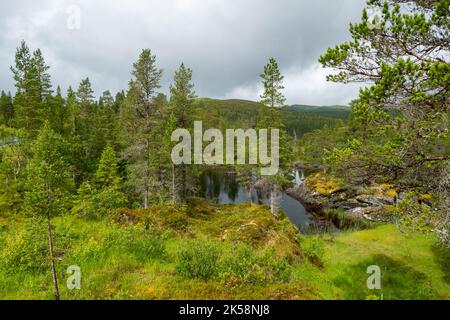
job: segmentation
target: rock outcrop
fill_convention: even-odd
[[[328,211],[339,209],[343,210],[343,214],[339,219],[344,220],[344,224],[347,222],[354,222],[359,220],[366,221],[390,221],[390,217],[386,213],[386,206],[394,206],[398,198],[396,191],[389,185],[375,185],[363,188],[361,187],[355,188],[341,187],[333,178],[322,173],[314,176],[298,187],[287,190],[287,193],[304,204],[307,211],[320,216],[325,216]],[[340,225],[343,222],[339,221]]]

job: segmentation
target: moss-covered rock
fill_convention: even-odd
[[[310,176],[306,179],[306,183],[313,191],[325,196],[333,194],[344,189],[343,181],[325,173],[321,172]]]

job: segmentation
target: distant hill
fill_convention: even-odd
[[[193,116],[198,120],[203,120],[208,127],[225,128],[245,128],[254,127],[257,121],[259,110],[262,106],[259,102],[237,99],[229,99],[225,100],[206,98],[200,98],[195,100],[194,107],[197,113]],[[299,137],[305,133],[327,126],[342,125],[347,119],[350,113],[350,109],[345,106],[313,106],[293,105],[281,109],[281,115],[287,130],[291,135]]]
[[[294,105],[287,107],[287,111],[288,110],[300,112],[320,114],[324,114],[333,117],[343,118],[347,118],[349,116],[350,112],[350,107],[341,105],[320,106],[308,105]]]

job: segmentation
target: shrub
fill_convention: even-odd
[[[41,220],[33,219],[28,223],[27,223],[24,230],[10,237],[6,237],[5,242],[2,246],[2,250],[0,253],[0,268],[4,269],[7,272],[41,272],[47,265],[48,248],[47,245],[47,229]]]
[[[323,259],[325,252],[325,247],[323,242],[322,239],[315,237],[311,237],[313,238],[308,238],[303,242],[303,246],[302,246],[304,254],[314,265],[321,267],[323,266]]]
[[[238,282],[255,283],[259,282],[259,277],[258,273],[259,269],[258,262],[259,262],[259,258],[255,252],[250,246],[240,245],[235,248],[231,254],[222,261],[221,265],[222,271],[221,276],[222,280],[229,283]]]
[[[176,266],[176,273],[187,278],[193,278],[205,280],[208,280],[218,276],[219,272],[219,261],[220,253],[217,247],[214,243],[200,240],[196,240],[188,243],[186,247],[179,251]]]
[[[275,248],[272,247],[259,253],[249,246],[245,245],[233,246],[229,255],[228,255],[222,259],[220,264],[221,272],[221,280],[228,284],[239,283],[251,284],[252,285],[259,284],[263,285],[268,283],[285,282],[290,279],[291,269],[285,258],[278,257],[275,252]]]
[[[152,234],[138,225],[136,226],[132,225],[120,229],[112,235],[111,242],[113,246],[117,247],[121,250],[131,253],[138,259],[143,261],[155,259],[164,259],[166,256],[165,243],[163,238],[159,235]]]

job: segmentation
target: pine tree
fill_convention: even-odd
[[[194,84],[192,82],[192,70],[185,67],[183,62],[175,73],[173,83],[170,87],[170,91],[171,95],[170,99],[170,103],[176,122],[176,127],[179,128],[189,129],[192,125],[192,121],[191,117],[192,111],[191,107],[195,98]],[[191,188],[189,181],[192,178],[190,173],[186,164],[180,164],[174,167],[174,176],[177,178],[174,184],[176,188],[175,195],[176,202],[182,203],[186,202],[188,193]]]
[[[155,117],[153,105],[155,92],[160,86],[160,80],[162,76],[162,70],[156,67],[156,58],[149,49],[143,49],[137,62],[133,63],[132,79],[129,84],[129,89],[126,100],[121,111],[121,120],[124,131],[124,140],[129,141],[127,149],[125,151],[125,155],[129,160],[130,165],[128,167],[130,177],[129,181],[134,182],[138,192],[142,196],[143,202],[142,206],[148,209],[149,201],[149,192],[151,175],[150,166],[150,153],[152,149],[152,126],[161,120]]]
[[[284,76],[282,76],[279,70],[278,64],[274,58],[270,58],[268,64],[264,68],[264,72],[260,75],[264,88],[264,92],[261,96],[261,103],[268,107],[274,108],[278,108],[283,107],[286,100],[282,92],[284,88],[283,83]]]
[[[12,124],[11,122],[14,116],[14,108],[12,98],[10,93],[6,94],[3,90],[1,93],[0,100],[0,125],[3,124],[9,126]]]
[[[64,211],[68,201],[67,196],[72,188],[69,171],[69,166],[66,161],[67,147],[62,137],[54,132],[47,123],[40,131],[36,141],[33,147],[33,158],[30,162],[28,170],[28,180],[26,185],[25,202],[25,207],[28,212],[38,217],[45,218],[47,222],[48,248],[55,299],[59,300],[59,293],[55,263],[51,220],[52,217]]]
[[[126,96],[123,90],[119,92],[118,92],[115,97],[114,102],[113,108],[116,113],[119,113],[121,107],[125,100]]]
[[[276,216],[279,210],[280,196],[280,189],[288,183],[285,170],[290,163],[292,155],[292,151],[290,147],[289,138],[282,120],[278,108],[284,106],[285,98],[281,91],[284,88],[282,84],[283,77],[279,71],[277,63],[275,59],[271,58],[268,63],[264,68],[264,72],[261,76],[264,89],[264,93],[261,97],[261,102],[264,106],[260,108],[257,125],[257,129],[268,129],[268,146],[271,146],[271,137],[270,139],[271,130],[279,130],[279,168],[278,173],[272,176],[265,176],[259,178],[258,184],[262,186],[270,191],[270,202],[272,215]]]
[[[49,111],[49,100],[51,93],[51,87],[50,76],[48,72],[49,67],[45,63],[42,53],[39,48],[31,54],[29,49],[23,40],[16,52],[15,67],[11,67],[14,76],[15,84],[17,91],[14,99],[15,111],[15,125],[20,128],[24,128],[29,136],[34,137],[37,133],[46,119],[48,119]]]
[[[69,86],[65,100],[65,109],[67,113],[67,119],[64,124],[64,135],[71,147],[70,150],[70,157],[69,161],[72,169],[72,182],[78,187],[82,182],[85,174],[88,170],[88,163],[85,150],[85,141],[83,137],[83,122],[81,118],[81,108],[77,100],[76,94],[70,86]]]
[[[57,133],[63,135],[64,133],[65,123],[67,120],[67,110],[64,105],[65,103],[64,99],[62,96],[60,87],[58,86],[56,91],[56,95],[50,99],[49,104],[50,102],[50,111],[49,118],[52,129]]]
[[[170,187],[167,183],[169,173],[171,168],[169,165],[171,163],[170,152],[168,155],[165,146],[165,136],[168,123],[167,122],[168,118],[170,115],[169,104],[165,95],[161,93],[158,93],[153,100],[153,116],[154,120],[151,130],[151,151],[149,159],[151,175],[150,186],[154,191],[151,197],[152,200],[157,203],[162,203],[166,201],[170,193]]]
[[[112,96],[109,90],[103,92],[101,97],[100,97],[102,102],[101,105],[108,108],[113,109],[115,104],[114,98]],[[100,106],[100,102],[99,100],[99,104]]]

